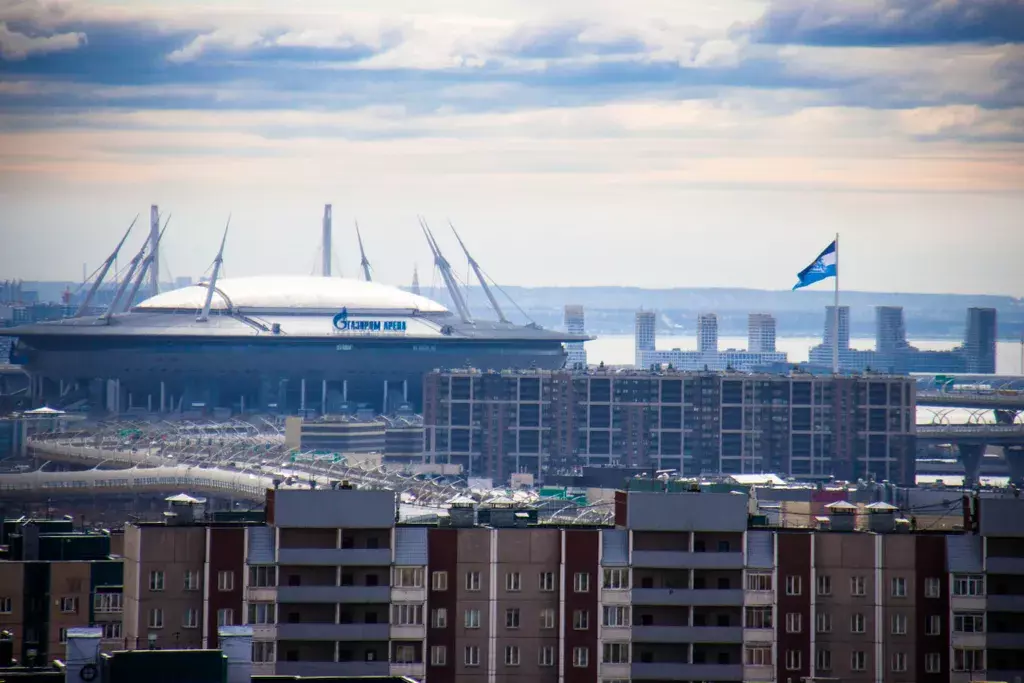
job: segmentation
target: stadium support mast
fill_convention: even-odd
[[[73,317],[81,317],[91,305],[95,295],[109,271],[123,245],[137,221],[139,216],[137,215],[120,241],[115,249],[105,261],[101,267],[98,275],[85,298],[76,311]]]
[[[160,229],[160,217],[158,205],[152,205],[150,213],[150,223],[149,246],[150,253],[154,254],[150,271],[150,283],[151,295],[154,296],[159,293],[159,253]]]
[[[130,293],[122,302],[119,312],[127,312],[135,300],[141,286],[146,277],[148,271],[155,262],[158,257],[159,251],[151,248],[142,263],[142,267],[137,274]],[[158,246],[170,220],[170,213],[157,237],[157,244]]]
[[[332,259],[332,204],[325,204],[324,209],[322,227],[322,275],[325,277],[331,277],[332,273],[331,263]]]
[[[450,265],[441,252],[425,220],[420,217],[419,221],[434,256],[435,264],[439,270],[455,306],[463,322],[470,323],[474,322],[453,274]]]
[[[363,271],[365,282],[372,282],[370,261],[367,259],[361,237],[361,236],[357,220],[355,226],[361,259],[360,265]]]
[[[464,252],[470,266],[474,272],[486,296],[499,319],[503,323],[509,322],[486,281],[483,273],[478,264],[469,252],[466,246],[450,221],[448,226],[450,226]]]
[[[109,306],[100,319],[105,321],[109,321],[112,315],[117,312],[127,289],[133,282],[137,271],[146,254],[146,251],[149,245],[148,239],[130,261],[128,271],[124,278],[119,285]]]
[[[223,235],[221,244],[217,255],[214,262],[213,270],[203,308],[196,322],[207,322],[212,302],[213,295],[215,291],[220,269],[223,261],[223,255],[230,222],[230,215],[229,217]]]

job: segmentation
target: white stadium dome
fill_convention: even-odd
[[[352,312],[365,311],[448,313],[448,309],[435,301],[388,285],[352,279],[310,276],[263,276],[218,279],[210,310],[291,311],[313,311],[336,312],[344,308]],[[209,288],[204,284],[197,284],[159,294],[138,304],[134,309],[143,311],[172,310],[197,310],[203,307]]]

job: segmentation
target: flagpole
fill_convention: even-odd
[[[839,322],[840,315],[839,300],[839,235],[837,232],[835,240],[836,271],[834,281],[834,298],[833,333],[833,359],[832,366],[833,374],[839,374],[839,331],[840,327]]]

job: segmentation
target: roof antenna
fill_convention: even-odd
[[[81,317],[91,304],[94,298],[96,293],[114,262],[120,250],[140,216],[138,214],[133,221],[113,252],[108,257],[102,266],[100,272],[85,298],[76,311],[73,317]]]
[[[469,265],[473,270],[484,292],[492,307],[499,317],[500,322],[505,323],[509,323],[496,299],[491,291],[481,270],[478,264],[469,252],[450,220],[449,224],[467,258]]]
[[[365,282],[372,282],[370,263],[367,258],[364,249],[358,224],[358,221],[355,221],[355,228],[357,233],[357,237],[361,260],[360,264],[363,270]]]
[[[220,248],[214,262],[213,272],[208,287],[207,295],[205,301],[202,311],[197,319],[197,322],[207,322],[212,302],[213,295],[215,291],[220,269],[223,261],[223,254],[231,218],[230,214],[224,231]]]

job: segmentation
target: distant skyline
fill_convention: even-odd
[[[744,287],[782,291],[839,231],[844,290],[1024,295],[1024,4],[1016,0],[722,0],[713,4],[672,0],[475,0],[379,0],[373,3],[134,0],[51,2],[0,0],[0,279],[74,280],[99,265],[137,212],[145,224],[151,202],[173,214],[164,247],[164,276],[199,276],[210,266],[228,213],[232,215],[224,275],[317,272],[322,204],[333,203],[336,263],[343,275],[358,277],[358,254],[352,221],[358,219],[377,280],[406,286],[416,263],[425,289],[432,283],[430,256],[415,219],[425,215],[462,278],[466,264],[446,224],[450,217],[485,270],[501,284],[532,286]],[[146,225],[139,225],[122,258],[139,247]]]

